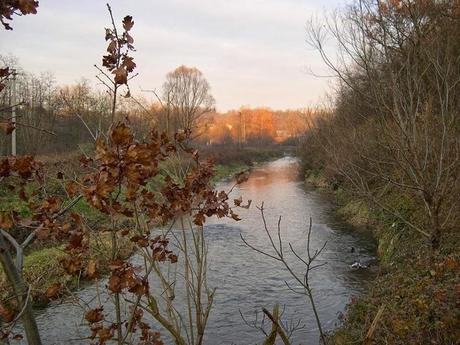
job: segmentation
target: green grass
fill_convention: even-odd
[[[305,181],[309,184],[317,188],[328,189],[330,189],[330,185],[327,180],[320,172],[316,172],[310,171],[310,172],[306,174]]]
[[[460,285],[460,237],[457,229],[447,233],[438,251],[432,251],[427,240],[419,236],[395,217],[375,208],[365,200],[347,192],[342,185],[335,190],[338,206],[338,213],[346,220],[354,225],[363,225],[370,227],[378,242],[379,274],[364,294],[352,299],[340,321],[340,326],[329,333],[329,345],[338,345],[361,344],[370,328],[378,310],[384,306],[383,313],[372,336],[372,344],[425,344],[454,345],[460,337],[460,309],[458,305],[458,289]],[[406,218],[416,221],[423,209],[413,199],[396,188],[386,190],[382,198],[383,202],[390,205]],[[330,190],[334,189],[320,171],[307,175],[306,182]]]
[[[68,276],[59,261],[67,255],[64,251],[64,245],[55,245],[57,246],[42,247],[32,251],[24,256],[23,276],[28,284],[31,286],[31,295],[34,306],[39,307],[47,304],[48,300],[44,295],[46,289],[56,283],[60,283],[71,290],[77,287],[80,283],[75,278]],[[111,242],[110,235],[107,233],[100,236],[97,241],[94,239],[90,241],[90,248],[91,258],[97,262],[99,275],[107,272],[109,259],[111,255]],[[1,266],[0,267],[0,296],[1,300],[7,300],[11,291]],[[121,244],[122,251],[119,255],[126,257],[133,253],[135,245],[126,238]]]
[[[236,174],[236,173],[247,170],[250,166],[240,163],[232,163],[234,164],[225,165],[219,164],[215,166],[215,174],[213,178],[213,182],[215,183],[223,179],[230,178]]]
[[[89,205],[87,201],[84,199],[80,199],[76,205],[75,205],[73,210],[78,213],[83,215],[90,223],[103,222],[106,216],[102,213],[93,207]]]
[[[370,213],[371,211],[367,205],[363,202],[358,200],[352,200],[347,203],[343,206],[338,209],[337,213],[344,218],[351,224],[355,226],[368,226],[372,221],[372,217]]]

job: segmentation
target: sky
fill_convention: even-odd
[[[135,42],[136,51],[133,55],[138,67],[139,76],[130,82],[132,93],[141,94],[141,89],[155,89],[159,92],[167,73],[182,64],[199,68],[210,84],[218,111],[224,111],[242,106],[265,106],[277,109],[309,107],[322,103],[330,85],[330,79],[316,77],[311,73],[327,75],[327,70],[318,53],[306,44],[306,22],[313,16],[320,16],[343,5],[344,0],[112,0],[111,5],[118,24],[126,14],[133,15],[135,24],[131,32]],[[97,86],[95,63],[101,65],[101,56],[105,53],[104,28],[111,26],[104,0],[41,0],[37,15],[15,17],[12,23],[13,31],[0,30],[0,53],[15,55],[24,69],[33,73],[52,72],[58,84],[71,84],[86,78]]]

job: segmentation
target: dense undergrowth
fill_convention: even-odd
[[[299,150],[308,182],[334,190],[341,205],[340,213],[351,222],[371,227],[379,244],[380,273],[366,294],[352,301],[343,317],[341,326],[330,336],[331,344],[457,344],[460,337],[460,245],[460,137],[459,68],[460,7],[458,1],[383,1],[357,0],[325,21],[325,25],[310,25],[309,42],[318,50],[338,82],[333,105],[311,123],[311,128]],[[328,52],[325,43],[328,39],[335,42],[340,52],[338,61]]]
[[[368,202],[347,191],[345,185],[338,185],[329,181],[321,171],[306,171],[306,184],[334,192],[338,205],[338,213],[347,221],[357,227],[365,227],[372,231],[378,242],[379,271],[377,277],[370,285],[367,293],[352,298],[344,314],[341,315],[337,329],[330,333],[329,343],[339,345],[362,343],[372,329],[372,344],[455,344],[460,336],[459,284],[460,259],[458,252],[460,241],[457,233],[452,233],[442,241],[439,251],[433,252],[429,243],[405,229],[403,225]],[[387,197],[414,215],[418,206],[396,191]],[[372,325],[380,309],[381,311],[374,330]]]

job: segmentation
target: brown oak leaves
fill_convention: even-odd
[[[11,25],[6,21],[12,21],[13,14],[19,15],[36,14],[39,3],[38,1],[30,0],[2,0],[0,3],[0,21],[3,26],[6,30],[12,30]]]
[[[128,80],[128,76],[135,69],[136,65],[133,59],[129,54],[130,51],[134,51],[134,45],[133,47],[134,40],[129,31],[133,28],[134,22],[131,16],[125,16],[122,22],[123,26],[123,32],[120,34],[114,24],[112,28],[106,28],[105,40],[108,42],[107,50],[108,54],[104,55],[102,61],[102,65],[108,69],[113,75],[113,81],[115,85],[127,85]],[[113,18],[110,6],[108,7],[113,21]]]

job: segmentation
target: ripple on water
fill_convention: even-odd
[[[337,314],[343,310],[350,297],[361,292],[371,275],[367,270],[352,271],[348,265],[356,261],[365,262],[374,259],[375,245],[369,238],[352,230],[335,216],[333,203],[329,197],[315,191],[305,191],[298,177],[296,160],[288,157],[264,165],[252,171],[249,180],[233,190],[235,197],[242,195],[244,199],[253,199],[253,205],[259,205],[264,201],[267,212],[267,220],[271,231],[276,231],[277,216],[282,216],[282,233],[285,240],[291,243],[300,254],[305,247],[308,220],[312,217],[313,225],[311,246],[313,250],[320,247],[327,240],[327,246],[320,259],[327,264],[312,274],[312,284],[319,313],[327,329],[333,327],[337,319]],[[247,318],[253,320],[255,311],[260,313],[262,306],[271,309],[276,302],[285,307],[283,317],[287,320],[300,320],[306,326],[293,336],[294,344],[318,344],[318,334],[310,306],[306,304],[304,296],[292,293],[286,286],[285,281],[293,285],[292,279],[278,263],[271,261],[246,247],[240,239],[240,233],[251,243],[264,250],[269,250],[269,243],[263,230],[260,214],[254,206],[248,210],[240,210],[242,221],[236,222],[220,219],[211,219],[205,228],[209,246],[209,285],[218,288],[205,339],[205,344],[260,344],[263,338],[258,332],[248,327],[241,318],[240,312]],[[55,304],[40,312],[37,319],[45,344],[81,344],[78,340],[71,340],[86,334],[86,330],[77,327],[81,322],[81,310],[65,301],[61,304]],[[95,286],[90,286],[77,293],[89,301],[95,294]],[[218,189],[229,190],[231,182],[217,184]],[[302,273],[302,266],[292,261],[295,270]],[[354,254],[349,251],[351,247],[355,248]]]

